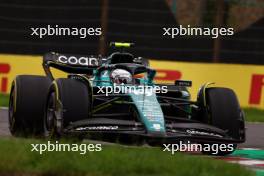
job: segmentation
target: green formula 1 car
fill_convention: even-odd
[[[180,141],[191,141],[202,144],[206,143],[213,144],[235,144],[245,142],[245,135],[244,114],[241,109],[235,93],[229,88],[212,87],[208,84],[203,84],[198,93],[197,101],[191,101],[188,89],[191,85],[191,81],[176,80],[174,85],[156,84],[153,81],[156,71],[150,68],[147,59],[135,56],[122,50],[114,53],[107,57],[93,56],[85,56],[51,53],[46,54],[43,59],[43,67],[47,76],[23,75],[17,76],[13,82],[10,95],[9,116],[10,132],[16,136],[34,136],[57,137],[72,136],[96,138],[100,136],[103,140],[107,139],[139,142],[143,141],[153,145],[176,143]],[[54,79],[50,67],[69,73],[67,78]],[[129,47],[131,43],[112,43],[116,47]],[[219,154],[224,155],[233,151],[226,151]]]

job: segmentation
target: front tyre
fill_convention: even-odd
[[[56,79],[52,84],[49,89],[48,98],[46,104],[44,119],[44,126],[45,136],[51,138],[59,138],[64,135],[64,130],[67,126],[73,122],[86,119],[90,116],[90,103],[91,105],[90,99],[89,90],[86,83],[79,80],[60,78],[62,79]]]
[[[226,88],[207,88],[205,92],[206,104],[206,109],[203,110],[204,114],[203,118],[205,122],[226,131],[227,135],[238,141],[244,141],[245,139],[245,129],[244,114],[240,107],[238,100],[233,90]],[[220,155],[227,155],[232,153],[234,151],[228,151],[224,152],[224,151],[217,154]],[[213,154],[213,153],[209,151],[204,153],[208,154]],[[233,144],[235,150],[237,144]]]

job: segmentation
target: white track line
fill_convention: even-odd
[[[247,159],[249,160],[237,160],[239,161],[235,160],[237,161],[231,161],[233,160],[227,162],[234,163],[235,163],[243,165],[252,166],[260,164],[263,165],[264,163],[264,161],[262,160],[253,160]]]

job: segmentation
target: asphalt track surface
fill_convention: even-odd
[[[246,131],[246,141],[244,144],[240,144],[239,147],[242,148],[257,148],[264,149],[264,123],[247,123],[246,126],[247,130]],[[8,128],[8,110],[6,109],[0,109],[0,137],[9,137],[11,136]]]

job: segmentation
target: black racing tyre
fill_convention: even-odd
[[[207,88],[206,91],[206,100],[207,108],[205,112],[207,112],[206,117],[208,123],[219,128],[224,130],[228,132],[226,133],[233,138],[239,140],[244,140],[245,138],[245,131],[244,116],[243,112],[240,107],[238,100],[233,90],[226,88]],[[231,152],[221,152],[220,155],[223,155],[233,153]]]
[[[43,121],[44,111],[47,93],[51,82],[48,78],[43,76],[25,75],[21,75],[16,77],[12,84],[10,95],[9,104],[9,127],[10,131],[13,136],[18,136],[22,137],[42,135],[43,131]]]
[[[63,136],[63,129],[68,126],[72,122],[86,119],[90,117],[91,109],[90,105],[91,105],[89,92],[88,85],[81,81],[77,80],[64,78],[60,78],[55,80],[49,89],[48,98],[46,104],[44,119],[44,129],[45,133],[44,133],[46,137],[55,138],[59,138]]]

